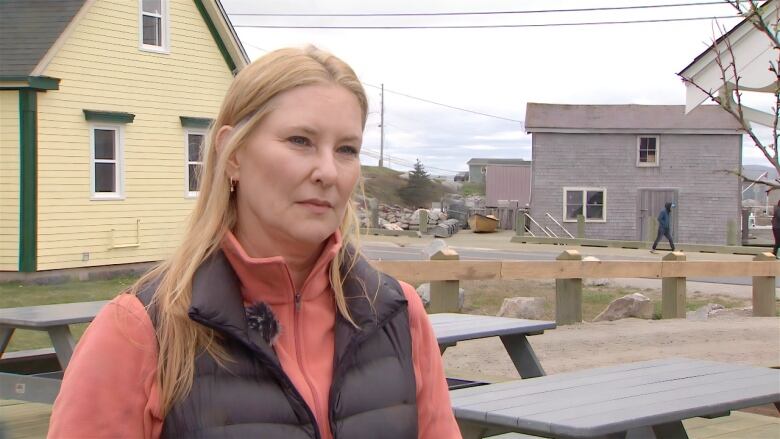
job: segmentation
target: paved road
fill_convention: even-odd
[[[554,260],[560,253],[559,249],[554,252],[544,251],[533,251],[535,252],[455,247],[451,247],[459,252],[462,260]],[[423,252],[424,247],[414,246],[402,247],[386,244],[362,243],[362,249],[368,258],[374,260],[424,260],[428,258]],[[689,278],[690,281],[737,285],[752,285],[752,279],[747,277],[738,277],[730,278],[720,277],[718,278]],[[632,257],[622,256],[608,256],[600,255],[599,260],[640,260],[657,261],[659,257],[648,253],[647,257],[636,256]]]

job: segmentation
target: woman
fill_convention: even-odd
[[[360,175],[359,151],[368,108],[364,90],[351,68],[333,55],[313,48],[275,50],[238,73],[226,96],[208,139],[200,194],[182,243],[171,258],[140,280],[129,293],[118,296],[97,317],[78,344],[53,409],[49,437],[91,437],[426,438],[461,437],[452,414],[436,339],[414,288],[373,270],[356,250],[357,226],[350,198]]]

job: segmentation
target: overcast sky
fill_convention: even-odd
[[[363,163],[376,165],[380,144],[380,91],[372,86],[385,85],[385,164],[405,171],[418,157],[433,175],[468,169],[465,162],[474,157],[531,159],[530,137],[522,126],[527,102],[574,104],[684,104],[684,86],[676,75],[711,43],[715,31],[713,20],[631,24],[475,29],[412,29],[396,30],[274,29],[250,27],[259,25],[362,26],[528,24],[640,20],[734,15],[734,9],[726,4],[614,11],[454,16],[394,17],[264,17],[237,15],[243,13],[347,14],[514,11],[696,3],[708,0],[499,0],[463,1],[402,0],[375,2],[344,0],[266,0],[221,0],[252,60],[269,50],[312,43],[348,61],[365,85],[370,101],[370,112],[363,145]],[[496,116],[506,119],[483,116],[411,99],[395,92]],[[767,164],[755,147],[744,147],[744,164]],[[717,21],[731,29],[739,19],[721,19]]]

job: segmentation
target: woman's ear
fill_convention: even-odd
[[[218,131],[216,137],[216,144],[215,146],[218,157],[222,155],[226,147],[227,143],[232,135],[234,130],[234,127],[227,125],[223,125]],[[235,151],[227,158],[226,167],[227,176],[237,181],[238,180],[239,166],[236,157]]]

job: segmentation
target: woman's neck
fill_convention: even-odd
[[[264,258],[281,256],[287,265],[295,290],[300,291],[315,265],[326,242],[315,247],[307,248],[299,242],[293,243],[283,243],[276,240],[271,240],[264,236],[257,234],[250,234],[243,232],[239,226],[233,234],[249,257],[256,258]]]

